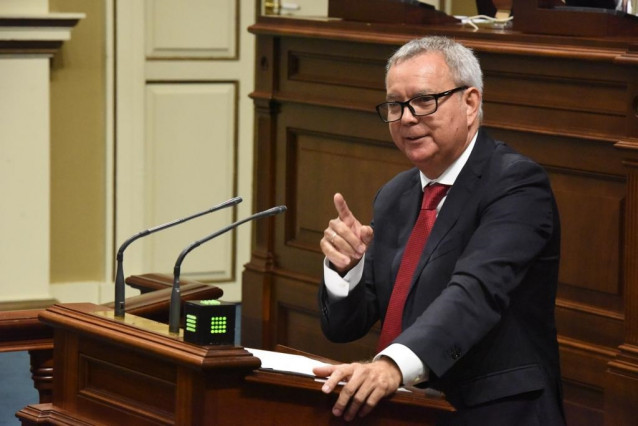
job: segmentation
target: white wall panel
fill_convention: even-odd
[[[237,146],[235,125],[236,105],[236,85],[231,83],[172,83],[168,84],[151,84],[147,86],[145,192],[147,199],[147,223],[154,226],[206,209],[236,195],[235,151]],[[191,243],[204,237],[233,222],[234,208],[216,212],[163,232],[155,234],[146,239],[147,248],[146,271],[172,273],[175,262],[181,251]],[[234,253],[233,233],[227,233],[197,248],[186,257],[181,268],[182,276],[206,280],[229,279],[233,277]]]
[[[254,84],[254,36],[246,30],[255,20],[255,0],[138,0],[117,1],[117,50],[116,137],[115,236],[116,246],[140,230],[201,210],[236,195],[244,197],[244,202],[235,207],[235,217],[231,217],[231,211],[218,212],[140,240],[127,249],[124,263],[125,275],[162,272],[171,274],[177,256],[187,244],[214,231],[238,218],[244,218],[253,213],[252,189],[253,104],[249,96]],[[241,269],[250,258],[252,224],[245,224],[236,231],[236,243],[228,235],[198,248],[187,257],[181,269],[185,276],[207,282],[212,281],[224,291],[223,301],[241,301]]]
[[[157,0],[147,0],[146,33],[146,54],[150,58],[236,58],[238,8],[236,0],[183,0],[179,1]]]

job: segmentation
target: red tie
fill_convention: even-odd
[[[403,310],[415,270],[421,256],[427,240],[436,218],[436,208],[447,192],[449,186],[435,183],[425,187],[421,210],[405,248],[388,307],[379,340],[377,350],[380,351],[389,345],[402,331],[402,322]]]

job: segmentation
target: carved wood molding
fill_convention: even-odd
[[[69,40],[71,31],[85,15],[80,13],[51,13],[42,15],[0,15],[0,54],[44,54],[51,55],[60,48],[64,41]]]
[[[625,271],[625,309],[627,317],[625,323],[625,343],[638,348],[638,259],[638,161],[634,159],[622,161],[627,171],[627,192],[625,225],[627,230],[626,234],[624,267]],[[638,355],[633,358],[638,369]],[[638,154],[635,149],[630,153]]]
[[[53,335],[53,331],[38,320],[38,314],[42,311],[39,309],[33,309],[31,310],[8,311],[0,312],[0,352],[52,349],[53,345],[52,339]]]
[[[638,154],[638,140],[621,140],[614,144],[615,147],[621,149],[629,151],[633,151],[633,152]],[[638,163],[637,163],[633,165],[634,168],[638,168]],[[629,163],[625,162],[627,166],[633,166]]]
[[[168,329],[164,324],[145,321],[140,317],[134,317],[130,315],[123,320],[112,318],[112,310],[101,306],[88,303],[71,303],[73,304],[55,305],[42,312],[39,316],[40,320],[56,329],[70,330],[115,344],[126,346],[130,349],[154,355],[188,367],[210,370],[220,368],[243,368],[251,370],[259,367],[260,361],[247,351],[240,347],[229,346],[225,347],[198,346],[184,343],[182,338],[163,333],[155,325]]]
[[[635,380],[638,380],[638,346],[626,344],[619,346],[620,351],[619,355],[613,360],[608,363],[608,366],[611,372],[615,372],[618,374],[622,374],[631,377]]]
[[[249,31],[254,34],[349,41],[368,44],[401,45],[416,37],[435,33],[453,37],[475,51],[513,55],[531,55],[550,58],[577,59],[591,61],[614,62],[632,65],[638,64],[638,56],[635,47],[628,47],[627,39],[601,38],[583,38],[544,36],[522,33],[518,31],[482,29],[477,32],[459,25],[420,26],[334,21],[285,19],[262,16],[257,23],[249,27]],[[507,43],[503,43],[503,38],[507,38]]]

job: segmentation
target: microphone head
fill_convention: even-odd
[[[279,206],[273,207],[267,210],[257,213],[253,216],[253,218],[258,217],[267,217],[276,215],[284,212],[288,209],[285,205],[281,205]]]
[[[235,205],[240,203],[244,200],[243,199],[241,196],[237,196],[237,197],[232,198],[227,201],[227,203],[232,204],[230,205]]]

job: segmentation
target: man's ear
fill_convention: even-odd
[[[479,108],[481,104],[482,96],[478,89],[474,87],[471,87],[465,91],[464,96],[464,100],[467,106],[467,112],[468,126],[478,120]]]

